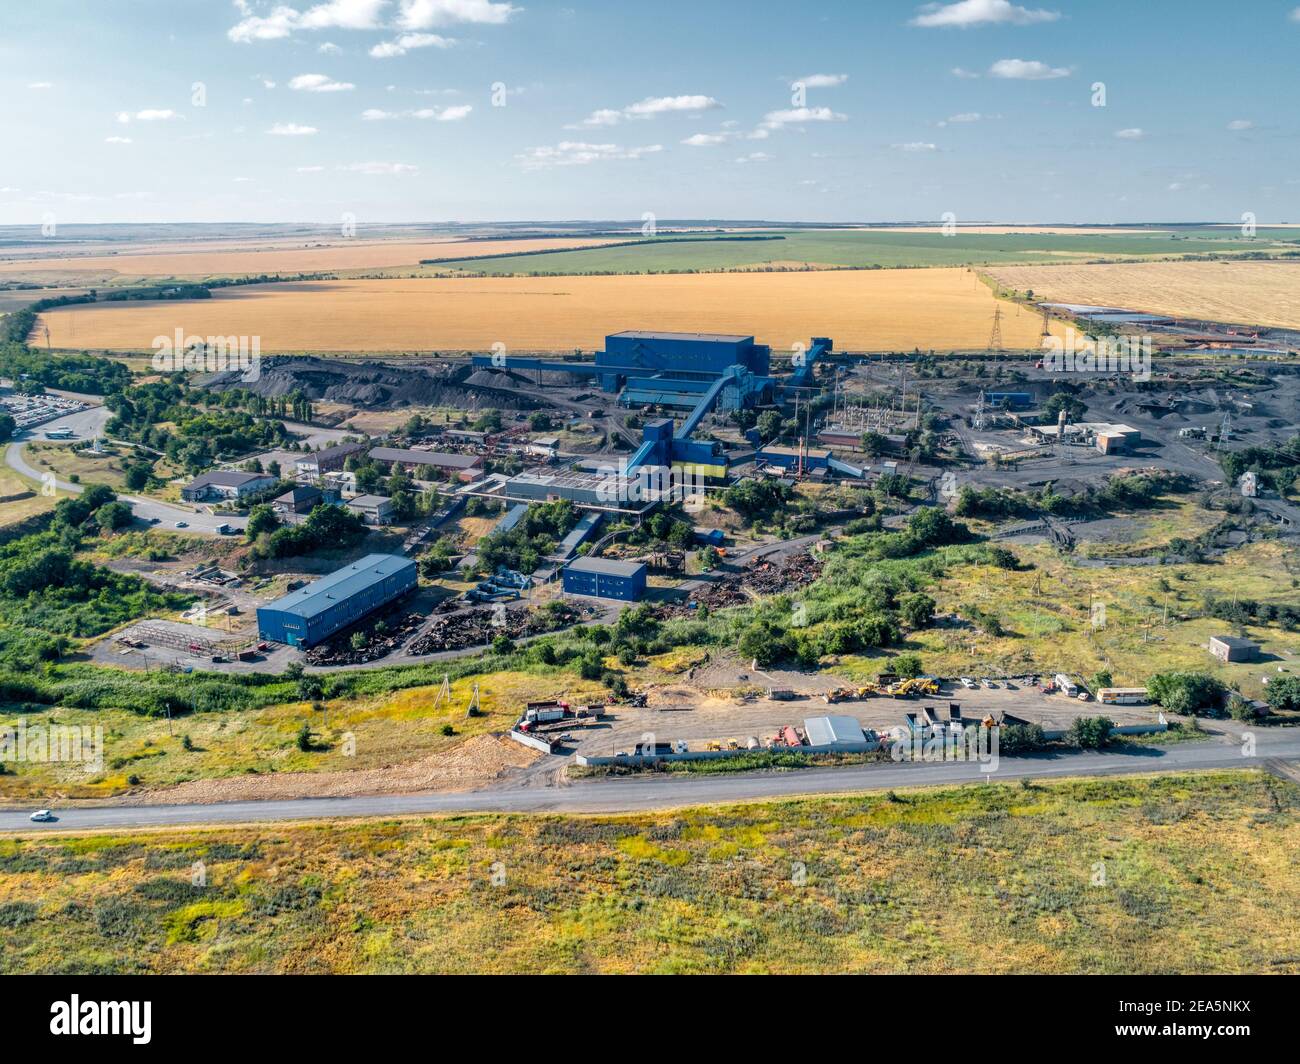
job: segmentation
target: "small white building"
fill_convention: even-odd
[[[248,495],[272,486],[278,482],[278,478],[270,475],[228,471],[215,471],[199,476],[181,489],[182,498],[188,501],[205,501],[215,499],[241,499]]]
[[[393,518],[393,506],[391,498],[377,495],[362,495],[350,500],[346,504],[347,509],[359,515],[367,525],[382,526],[392,523]]]

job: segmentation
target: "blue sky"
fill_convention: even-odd
[[[1296,112],[1300,9],[1289,2],[1066,0],[977,0],[925,5],[899,0],[604,0],[323,0],[41,0],[0,7],[0,143],[0,223],[156,221],[337,221],[345,212],[364,222],[717,217],[821,221],[933,219],[1035,221],[1237,220],[1247,210],[1263,221],[1300,221],[1300,118]],[[1093,106],[1097,82],[1105,83],[1105,106]]]

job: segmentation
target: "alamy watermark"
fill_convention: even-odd
[[[596,470],[600,479],[595,489],[598,500],[604,504],[639,503],[651,504],[664,503],[680,503],[686,512],[697,512],[703,509],[705,497],[705,476],[689,466],[666,467],[662,466],[640,466],[629,469],[627,459],[622,459],[617,466],[605,465]]]
[[[999,766],[999,729],[981,724],[958,728],[950,728],[939,725],[913,729],[909,735],[889,741],[889,752],[892,761],[937,762],[978,762],[982,773],[995,773]]]
[[[242,382],[256,382],[260,377],[260,336],[211,336],[187,335],[183,328],[177,327],[172,336],[160,335],[154,338],[150,346],[154,349],[152,366],[155,371],[163,373],[180,372],[201,372],[206,373],[237,372]]]
[[[1067,328],[1065,337],[1046,336],[1042,339],[1044,371],[1060,373],[1127,373],[1137,382],[1150,381],[1151,374],[1153,342],[1151,335],[1095,338],[1079,334],[1072,328]]]
[[[41,764],[54,763],[81,764],[90,773],[102,771],[104,763],[104,734],[102,725],[89,726],[53,724],[45,725],[28,725],[25,719],[20,719],[16,725],[0,726],[0,762]]]

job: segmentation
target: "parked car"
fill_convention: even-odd
[[[33,822],[52,822],[57,819],[51,811],[47,809],[43,809],[33,812],[29,819]]]
[[[959,679],[961,684],[964,688],[970,689],[976,687],[975,681],[971,678],[963,677]]]

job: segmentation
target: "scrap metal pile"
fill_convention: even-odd
[[[575,607],[565,603],[541,609],[531,609],[520,606],[515,607],[481,608],[465,610],[434,620],[427,632],[412,642],[406,652],[413,656],[468,649],[488,645],[500,635],[515,639],[542,634],[570,627],[597,612],[592,606]]]
[[[420,628],[425,619],[420,613],[408,613],[389,617],[360,629],[352,629],[336,635],[306,652],[305,659],[310,665],[323,666],[354,665],[366,664],[384,657],[398,650],[406,640]],[[352,635],[358,631],[365,635],[367,642],[363,648],[355,649],[352,645]],[[377,634],[376,629],[379,623],[383,623],[382,635]]]
[[[752,601],[754,595],[772,595],[784,593],[804,587],[818,579],[821,573],[822,563],[810,554],[802,553],[777,561],[760,561],[738,573],[724,576],[695,592],[687,602],[664,606],[657,611],[663,619],[691,616],[699,607],[704,606],[711,610],[742,605]]]

